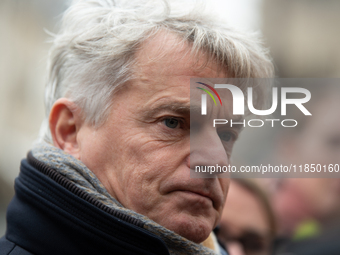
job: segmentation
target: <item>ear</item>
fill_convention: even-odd
[[[80,158],[79,148],[77,140],[77,134],[82,124],[82,119],[80,110],[74,103],[69,100],[65,98],[59,98],[54,104],[50,112],[49,119],[49,125],[53,141],[54,146],[58,147],[78,159]]]

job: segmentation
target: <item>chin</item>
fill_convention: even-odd
[[[214,222],[210,219],[205,217],[188,215],[185,216],[181,215],[183,216],[173,219],[172,220],[169,227],[167,227],[167,228],[184,237],[187,239],[192,241],[196,243],[200,243],[207,239],[214,227]]]

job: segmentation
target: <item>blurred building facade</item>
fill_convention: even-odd
[[[340,52],[339,48],[340,42],[340,1],[336,0],[262,0],[260,11],[261,20],[260,25],[265,44],[269,49],[275,65],[276,71],[277,78],[333,78],[340,77]],[[272,158],[272,142],[275,138],[273,130],[269,128],[263,128],[259,129],[251,129],[251,132],[243,131],[233,150],[234,163],[241,162],[248,165],[255,165],[260,164],[263,157],[268,158]],[[259,144],[262,146],[254,151],[254,148],[248,144]]]
[[[0,236],[4,235],[5,227],[5,210],[10,200],[14,193],[13,185],[14,179],[19,173],[20,160],[25,157],[33,142],[37,137],[40,125],[44,115],[44,105],[43,101],[44,93],[44,82],[46,66],[46,58],[49,46],[46,42],[48,38],[44,28],[52,32],[58,19],[57,16],[65,7],[65,1],[43,0],[1,0],[0,5],[0,125]]]
[[[262,30],[265,38],[275,62],[277,69],[277,75],[280,77],[306,77],[310,78],[319,77],[340,77],[340,52],[339,48],[340,42],[340,30],[339,26],[340,22],[340,1],[336,0],[263,0]]]

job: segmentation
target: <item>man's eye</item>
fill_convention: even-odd
[[[175,118],[166,118],[168,119],[164,119],[163,121],[165,125],[169,128],[174,129],[178,127],[180,123],[178,122],[180,121]]]
[[[235,135],[233,133],[229,132],[221,132],[218,134],[221,140],[226,142],[233,141],[235,139]]]

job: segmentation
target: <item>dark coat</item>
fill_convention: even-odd
[[[144,224],[137,219],[122,214],[104,205],[81,190],[59,173],[38,161],[29,154],[27,160],[22,160],[19,177],[15,180],[15,195],[8,208],[7,215],[7,230],[5,236],[0,239],[0,254],[22,255],[33,254],[41,255],[92,254],[120,254],[158,254],[165,255],[169,253],[165,243],[158,237],[142,228]]]

